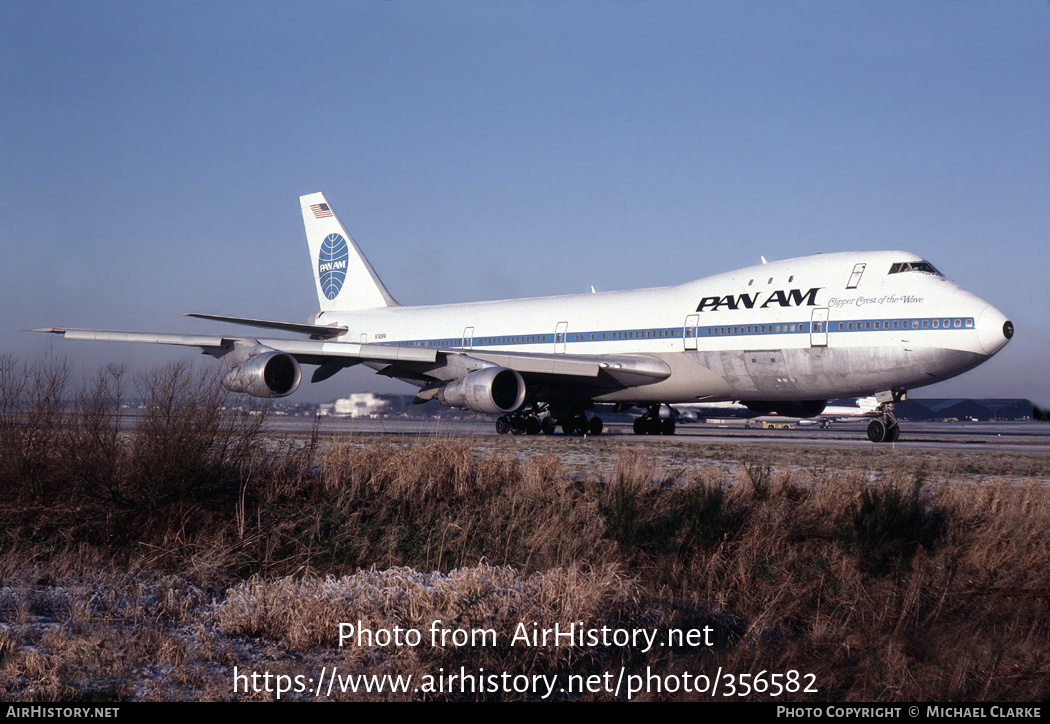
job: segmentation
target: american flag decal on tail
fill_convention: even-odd
[[[312,204],[310,207],[315,217],[319,219],[323,218],[332,217],[333,213],[326,203],[322,203],[320,204]]]

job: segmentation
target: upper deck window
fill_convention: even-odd
[[[892,264],[888,274],[893,274],[910,271],[917,271],[935,274],[939,276],[943,276],[933,265],[926,261],[918,262],[905,262]]]

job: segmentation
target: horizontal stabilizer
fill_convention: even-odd
[[[348,332],[346,326],[332,326],[273,321],[195,313],[184,313],[183,316],[212,320],[262,328],[279,330],[309,335],[313,338],[321,338],[326,339],[338,337]]]

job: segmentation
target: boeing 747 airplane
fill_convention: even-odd
[[[910,389],[952,378],[988,360],[1013,337],[1013,325],[1000,310],[949,280],[921,256],[902,251],[840,252],[765,263],[669,287],[448,305],[400,306],[392,297],[321,192],[300,198],[320,309],[304,324],[194,313],[190,316],[301,335],[301,339],[171,334],[55,328],[33,330],[63,335],[66,339],[173,344],[200,348],[230,368],[222,383],[230,390],[260,397],[281,397],[294,393],[302,379],[301,365],[314,366],[311,382],[323,380],[356,363],[419,387],[417,399],[499,416],[496,423],[499,433],[553,433],[559,424],[566,434],[603,431],[603,421],[589,413],[597,402],[644,409],[633,428],[637,434],[674,434],[673,404],[738,400],[752,409],[802,417],[820,415],[829,399],[875,395],[880,405],[867,430],[872,442],[895,441],[900,430],[891,408]]]

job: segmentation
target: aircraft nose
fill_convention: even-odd
[[[980,314],[976,322],[978,341],[985,354],[992,355],[1001,349],[1012,337],[1014,333],[1013,325],[1002,312],[993,306],[987,305]]]

